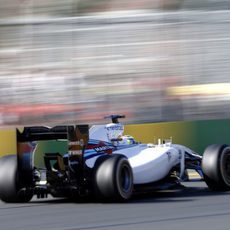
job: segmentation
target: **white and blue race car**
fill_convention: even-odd
[[[111,115],[112,123],[104,125],[96,125],[89,128],[88,125],[73,125],[49,127],[39,126],[25,127],[22,133],[17,129],[17,154],[13,155],[7,155],[0,158],[0,197],[3,202],[29,202],[35,194],[39,198],[45,198],[49,194],[55,197],[65,197],[73,199],[80,199],[83,197],[94,197],[102,200],[117,201],[123,201],[127,200],[135,193],[152,191],[162,189],[172,188],[179,185],[184,180],[189,180],[187,173],[188,169],[195,170],[206,183],[211,190],[230,190],[230,146],[226,145],[212,145],[206,148],[202,157],[190,149],[182,145],[172,143],[171,140],[158,140],[158,144],[145,144],[137,142],[132,136],[127,135],[123,135],[124,127],[117,119],[125,117],[122,115]],[[44,140],[62,140],[65,139],[68,146],[68,152],[64,154],[57,152],[44,152],[42,156],[44,160],[44,167],[39,168],[34,165],[34,155],[36,151],[37,142]]]

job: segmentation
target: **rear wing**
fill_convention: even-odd
[[[39,126],[24,127],[23,131],[21,133],[19,129],[17,129],[17,143],[24,142],[40,141],[45,140],[53,140],[64,139],[68,140],[73,141],[73,139],[79,139],[84,137],[85,139],[89,129],[88,125],[69,125],[67,126],[57,126],[53,127]]]
[[[20,174],[19,176],[22,176],[25,184],[31,184],[33,179],[32,174],[34,167],[34,154],[37,141],[50,140],[66,140],[68,145],[68,152],[69,156],[77,160],[83,168],[84,160],[84,151],[88,143],[89,137],[89,125],[67,125],[65,126],[60,126],[50,127],[40,126],[24,127],[24,130],[22,132],[18,129],[16,130],[17,134],[17,154],[18,166]]]

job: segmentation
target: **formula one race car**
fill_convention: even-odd
[[[35,194],[39,198],[45,198],[49,194],[55,197],[65,197],[73,199],[78,199],[82,197],[96,197],[103,200],[116,201],[128,200],[135,193],[171,188],[187,178],[186,173],[187,169],[194,169],[203,178],[211,190],[230,190],[230,146],[224,145],[213,145],[208,147],[205,151],[202,157],[185,146],[174,144],[169,140],[158,140],[158,144],[143,144],[135,141],[133,137],[128,135],[123,135],[124,127],[117,119],[125,117],[122,115],[111,115],[112,123],[105,125],[98,125],[92,126],[89,130],[88,125],[80,125],[56,126],[51,128],[42,126],[29,127],[25,127],[23,132],[17,131],[17,155],[6,155],[0,159],[0,197],[3,202],[29,202]],[[51,152],[43,153],[44,163],[44,168],[39,168],[34,165],[34,155],[37,141],[48,140],[62,140],[65,139],[68,146],[68,152],[63,154]]]

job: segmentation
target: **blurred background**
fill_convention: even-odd
[[[229,76],[230,68],[229,62],[230,58],[230,2],[225,0],[75,0],[0,0],[0,126],[65,123],[104,123],[103,116],[110,114],[126,114],[126,123],[140,123],[166,121],[215,119],[229,118],[230,112],[230,80]]]

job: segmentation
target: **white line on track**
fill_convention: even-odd
[[[82,28],[72,29],[56,30],[38,31],[27,32],[27,34],[44,34],[63,33],[69,33],[85,31],[96,31],[109,30],[113,31],[116,29],[121,29],[122,27],[127,28],[127,24],[119,25],[117,25],[113,24],[112,26],[110,25],[99,26]],[[147,24],[141,23],[130,25],[129,26],[129,30],[130,28],[130,27],[139,28],[154,27],[165,26],[178,25],[186,24],[199,23],[198,21],[189,21],[187,22],[175,22],[157,23]]]
[[[134,46],[151,45],[163,44],[180,43],[190,43],[205,42],[230,41],[230,37],[225,37],[221,38],[217,38],[201,39],[188,39],[170,40],[158,41],[140,42],[120,43],[107,44],[103,45],[87,45],[79,47],[76,48],[79,48],[83,49],[88,48],[104,48],[111,47]]]
[[[20,49],[16,51],[18,52],[24,53],[29,52],[33,52],[48,51],[52,50],[71,49],[80,49],[99,48],[111,48],[120,47],[137,46],[154,45],[169,44],[188,43],[210,42],[217,42],[230,41],[230,37],[224,37],[220,38],[216,38],[198,39],[188,39],[170,40],[156,41],[140,42],[120,43],[103,44],[95,45],[85,45],[73,46],[53,47],[45,48],[25,49]],[[4,51],[7,52],[7,50]]]

